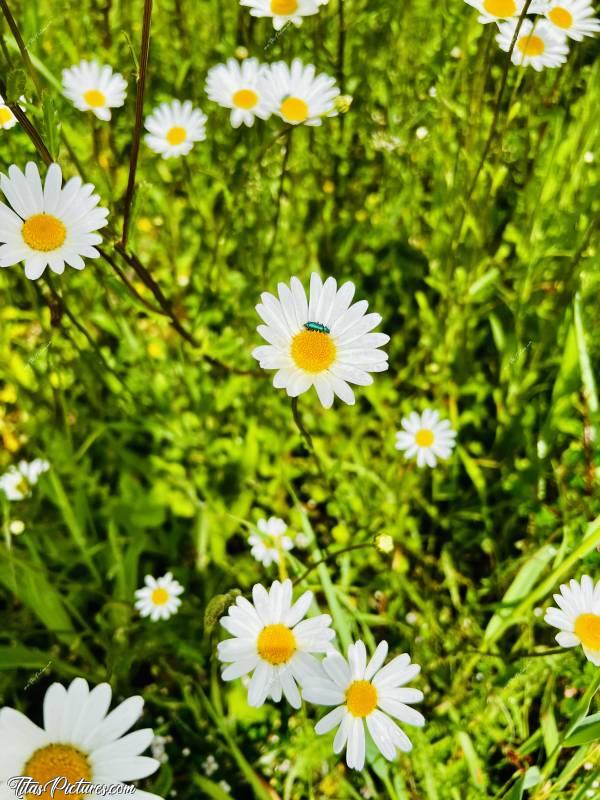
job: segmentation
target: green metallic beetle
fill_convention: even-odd
[[[326,326],[320,323],[316,322],[308,322],[303,325],[307,330],[317,332],[329,334],[331,330]]]

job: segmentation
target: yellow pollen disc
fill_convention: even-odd
[[[587,613],[579,616],[575,622],[574,631],[584,646],[591,650],[600,651],[600,616],[595,614]]]
[[[289,15],[295,13],[298,8],[298,0],[271,0],[271,13],[279,15]]]
[[[97,108],[105,106],[106,102],[106,98],[104,94],[98,90],[92,89],[87,91],[83,94],[83,98],[88,105],[93,108]]]
[[[543,40],[538,36],[532,34],[528,36],[520,38],[518,42],[518,46],[523,55],[531,57],[539,56],[543,54],[545,50],[545,45]]]
[[[309,373],[319,373],[328,369],[334,362],[336,358],[336,347],[329,334],[314,331],[304,330],[294,336],[291,345],[291,356],[297,367]]]
[[[573,16],[567,9],[557,6],[548,13],[548,17],[554,25],[563,29],[567,29],[571,28],[573,21]]]
[[[22,235],[25,242],[30,248],[43,252],[49,252],[61,247],[65,241],[67,232],[66,228],[62,221],[50,214],[43,213],[31,216],[24,223],[21,230]]]
[[[356,717],[366,717],[374,711],[377,705],[378,696],[375,688],[369,681],[363,680],[353,681],[346,692],[346,705],[351,714]]]
[[[3,125],[9,122],[13,119],[13,115],[10,109],[6,107],[0,107],[0,125]]]
[[[248,110],[253,108],[258,103],[258,96],[256,92],[250,89],[242,89],[235,92],[232,99],[235,106],[242,109]]]
[[[257,646],[258,652],[262,659],[273,665],[277,665],[287,663],[296,651],[296,641],[294,635],[291,630],[284,625],[280,624],[272,624],[264,628],[258,636]]]
[[[501,18],[510,17],[514,15],[516,11],[516,4],[515,0],[484,0],[483,7],[490,15]]]
[[[186,131],[184,127],[178,126],[174,126],[166,133],[166,138],[169,143],[174,146],[182,144],[186,139]]]
[[[283,101],[280,107],[280,112],[285,119],[291,122],[301,123],[307,121],[309,114],[308,104],[302,99],[294,97],[289,97]]]
[[[169,599],[169,594],[167,590],[163,588],[158,588],[153,591],[152,596],[152,602],[156,605],[164,605]]]
[[[59,744],[51,744],[34,752],[32,756],[26,764],[21,774],[30,777],[36,782],[43,786],[48,783],[48,788],[41,794],[25,794],[27,800],[35,798],[61,800],[83,800],[86,794],[68,794],[62,790],[52,791],[52,781],[56,778],[66,778],[69,784],[73,784],[80,780],[89,781],[91,777],[91,771],[89,763],[85,755],[72,746]]]
[[[415,436],[415,441],[418,446],[423,447],[430,447],[434,442],[434,435],[432,431],[428,429],[420,429]]]

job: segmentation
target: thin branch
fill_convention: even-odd
[[[12,14],[7,4],[6,0],[0,0],[0,7],[21,54],[22,59],[35,87],[37,95],[41,97],[42,91],[42,87],[37,73],[31,61],[27,48]]]
[[[312,571],[320,566],[320,565],[329,563],[334,560],[339,556],[355,550],[367,548],[375,548],[374,542],[368,542],[350,546],[342,549],[330,554],[316,562],[306,569],[304,573],[293,581],[293,585],[296,585],[302,582]]]

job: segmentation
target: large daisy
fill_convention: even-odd
[[[9,501],[19,501],[27,497],[31,494],[31,487],[36,484],[41,474],[49,470],[50,466],[46,460],[37,458],[30,462],[22,460],[15,466],[11,466],[7,472],[0,477],[0,489]]]
[[[250,15],[258,17],[270,17],[273,21],[273,26],[275,30],[281,30],[286,24],[291,23],[297,26],[302,25],[302,17],[313,15],[318,13],[322,0],[240,0],[240,4],[250,8]]]
[[[587,660],[600,667],[600,581],[594,586],[592,578],[586,575],[582,577],[580,583],[573,579],[567,584],[560,585],[560,594],[555,594],[554,599],[559,607],[551,607],[547,609],[544,619],[550,625],[561,630],[555,637],[559,645],[566,648],[581,645]]]
[[[146,118],[145,126],[149,133],[145,137],[145,141],[154,152],[161,154],[164,159],[186,155],[191,151],[195,142],[206,140],[205,125],[208,118],[200,109],[194,108],[191,101],[187,100],[182,103],[177,99],[171,102],[165,102],[160,105]]]
[[[289,287],[283,283],[278,284],[279,299],[267,292],[261,295],[262,303],[255,308],[266,324],[258,326],[257,331],[269,344],[256,348],[251,355],[259,361],[261,368],[277,370],[272,384],[277,388],[285,388],[289,396],[296,397],[314,385],[323,407],[331,407],[335,395],[348,404],[355,403],[354,393],[348,384],[369,385],[374,381],[369,373],[385,371],[388,367],[387,354],[378,349],[389,341],[387,334],[370,332],[381,322],[381,316],[375,313],[367,314],[368,302],[363,300],[351,305],[355,289],[353,282],[346,282],[338,290],[336,280],[330,276],[324,284],[318,274],[312,273],[310,281],[310,297],[308,301],[302,283],[294,276]]]
[[[452,430],[448,420],[440,420],[439,412],[427,408],[421,415],[413,411],[409,416],[402,419],[401,424],[404,429],[396,434],[396,449],[403,451],[406,458],[417,457],[417,463],[419,467],[428,466],[434,468],[437,463],[437,458],[447,459],[450,455],[455,444],[456,432]]]
[[[60,166],[56,163],[49,165],[44,186],[36,165],[31,162],[26,165],[25,173],[13,165],[9,167],[8,176],[0,173],[0,187],[11,207],[0,202],[0,267],[7,267],[23,261],[25,265],[25,275],[32,280],[40,277],[48,265],[54,273],[63,274],[65,263],[81,271],[85,265],[83,258],[97,258],[99,254],[95,246],[103,240],[96,231],[106,225],[108,211],[98,205],[100,200],[92,184],[82,184],[80,177],[73,177],[62,187],[62,174]]]
[[[255,117],[265,120],[271,115],[263,96],[263,88],[264,76],[268,69],[265,65],[261,65],[256,58],[244,59],[241,63],[231,57],[225,64],[219,64],[211,68],[208,73],[205,90],[209,98],[223,107],[231,109],[230,121],[233,127],[237,128],[243,124],[249,127],[253,126]]]
[[[111,120],[111,108],[120,107],[124,105],[126,95],[127,83],[119,73],[114,73],[111,67],[107,65],[101,65],[95,60],[89,62],[83,59],[79,64],[63,71],[63,93],[81,111],[92,111],[96,117],[104,121]]]
[[[477,9],[481,13],[477,20],[484,24],[519,17],[525,4],[525,0],[465,0],[468,4]]]
[[[346,762],[349,768],[360,770],[364,767],[366,746],[365,725],[376,746],[386,759],[393,760],[399,750],[408,753],[412,748],[412,743],[402,729],[393,721],[392,717],[412,726],[423,726],[425,722],[423,715],[408,705],[423,700],[423,692],[404,686],[420,672],[420,665],[412,664],[409,654],[399,655],[383,668],[388,651],[388,643],[382,640],[368,664],[365,644],[359,640],[348,648],[348,660],[336,652],[323,659],[321,676],[306,682],[302,690],[302,697],[310,703],[336,707],[318,722],[314,730],[320,735],[338,727],[332,749],[338,755],[346,746]]]
[[[288,579],[282,583],[275,581],[268,592],[261,584],[256,584],[252,589],[253,604],[240,595],[220,623],[234,638],[220,642],[218,646],[218,658],[229,664],[222,672],[223,680],[230,681],[252,672],[248,690],[248,704],[255,707],[263,705],[268,696],[278,703],[283,695],[294,708],[300,708],[301,702],[297,682],[301,685],[312,675],[318,674],[318,662],[312,653],[326,653],[335,634],[331,626],[331,617],[326,614],[304,619],[313,599],[313,593],[307,590],[292,606],[292,582]]]
[[[142,617],[150,617],[153,622],[169,619],[172,615],[176,614],[181,603],[179,597],[185,590],[178,581],[174,579],[172,573],[169,572],[157,579],[150,575],[145,575],[145,586],[135,591],[136,600],[135,605]]]
[[[314,126],[321,126],[321,117],[337,116],[336,99],[340,93],[334,78],[322,73],[317,75],[315,66],[311,64],[305,65],[297,57],[290,65],[282,61],[272,64],[264,82],[264,94],[268,108],[287,123],[293,125],[304,124]]]
[[[16,786],[9,785],[9,780],[18,776],[27,776],[46,788],[42,793],[26,792],[26,798],[39,797],[43,800],[83,800],[90,792],[72,792],[59,780],[56,784],[57,791],[53,791],[52,782],[56,779],[66,779],[71,786],[79,781],[93,785],[115,785],[124,788],[123,782],[130,782],[153,774],[160,767],[157,760],[140,754],[149,747],[153,737],[152,729],[139,730],[123,736],[142,714],[143,699],[138,696],[129,698],[108,714],[112,693],[109,683],[98,684],[91,692],[85,679],[75,678],[68,688],[56,682],[47,690],[43,704],[44,727],[40,728],[20,712],[7,706],[0,710],[0,799],[9,800],[18,797]],[[156,795],[137,790],[134,797],[148,800],[161,800]]]
[[[286,534],[287,526],[283,520],[279,518],[271,517],[267,520],[259,519],[257,525],[259,533],[254,533],[249,536],[248,543],[251,547],[251,553],[253,557],[267,568],[273,563],[279,564],[283,553],[292,550],[294,546],[292,539]]]
[[[562,34],[548,21],[544,19],[531,20],[524,18],[511,58],[513,64],[525,67],[531,65],[536,71],[540,71],[546,67],[554,68],[559,66],[565,62],[569,50],[564,33]],[[518,20],[510,20],[499,24],[499,31],[496,40],[502,50],[509,52],[513,40]]]
[[[600,20],[595,15],[595,10],[590,0],[541,0],[541,2],[533,4],[531,10],[537,13],[544,14],[551,24],[561,33],[574,40],[582,41],[585,36],[593,37],[600,29]]]

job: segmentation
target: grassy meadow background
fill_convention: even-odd
[[[600,360],[598,239],[600,63],[596,41],[573,42],[566,65],[539,73],[510,65],[499,104],[507,55],[494,44],[495,26],[478,24],[476,11],[461,0],[332,0],[317,15],[276,35],[269,20],[256,20],[234,0],[156,0],[144,112],[164,100],[189,98],[208,115],[207,138],[186,158],[163,161],[142,143],[128,246],[148,269],[192,343],[137,298],[105,259],[31,283],[19,266],[0,270],[0,473],[22,458],[45,457],[52,465],[27,500],[10,504],[0,497],[0,700],[41,722],[41,701],[48,684],[82,675],[93,684],[109,680],[117,696],[144,695],[144,726],[167,738],[168,761],[143,787],[164,797],[277,800],[388,798],[392,800],[577,800],[600,797],[600,743],[568,740],[569,729],[584,710],[598,711],[598,670],[577,649],[547,656],[526,656],[556,644],[542,613],[561,582],[584,573],[600,578],[599,406],[594,379]],[[363,773],[352,773],[331,752],[331,737],[314,735],[315,708],[295,712],[285,703],[250,709],[241,682],[221,683],[215,649],[220,629],[211,629],[217,595],[278,577],[251,558],[246,540],[258,518],[276,515],[309,538],[307,549],[294,550],[287,569],[296,578],[320,558],[387,533],[395,543],[390,554],[368,546],[332,558],[302,581],[332,613],[339,638],[387,639],[392,653],[408,651],[423,670],[415,685],[424,691],[425,728],[408,730],[415,749],[392,765],[378,757]],[[111,217],[103,248],[137,292],[155,309],[157,300],[116,249],[129,170],[143,6],[139,0],[8,0],[44,91],[41,102],[3,19],[2,79],[27,97],[26,111],[68,177],[79,172],[95,185]],[[306,283],[313,270],[355,283],[389,335],[390,370],[357,392],[357,405],[323,410],[312,390],[298,401],[304,424],[312,435],[324,476],[294,423],[289,399],[253,361],[259,296],[295,274]],[[235,54],[238,47],[266,62],[298,56],[337,78],[343,93],[353,97],[350,111],[316,129],[301,127],[287,133],[276,118],[237,131],[203,92],[207,69]],[[78,111],[60,94],[60,72],[83,57],[109,64],[129,81],[127,102],[106,124]],[[449,462],[421,471],[394,449],[394,435],[405,413],[436,407],[458,432],[458,446]],[[146,575],[170,571],[186,587],[180,612],[167,623],[152,624],[133,611],[133,594]],[[41,160],[21,126],[0,133],[0,169]],[[211,754],[220,767],[208,777],[202,764]],[[15,518],[26,524],[21,536],[9,533]]]

